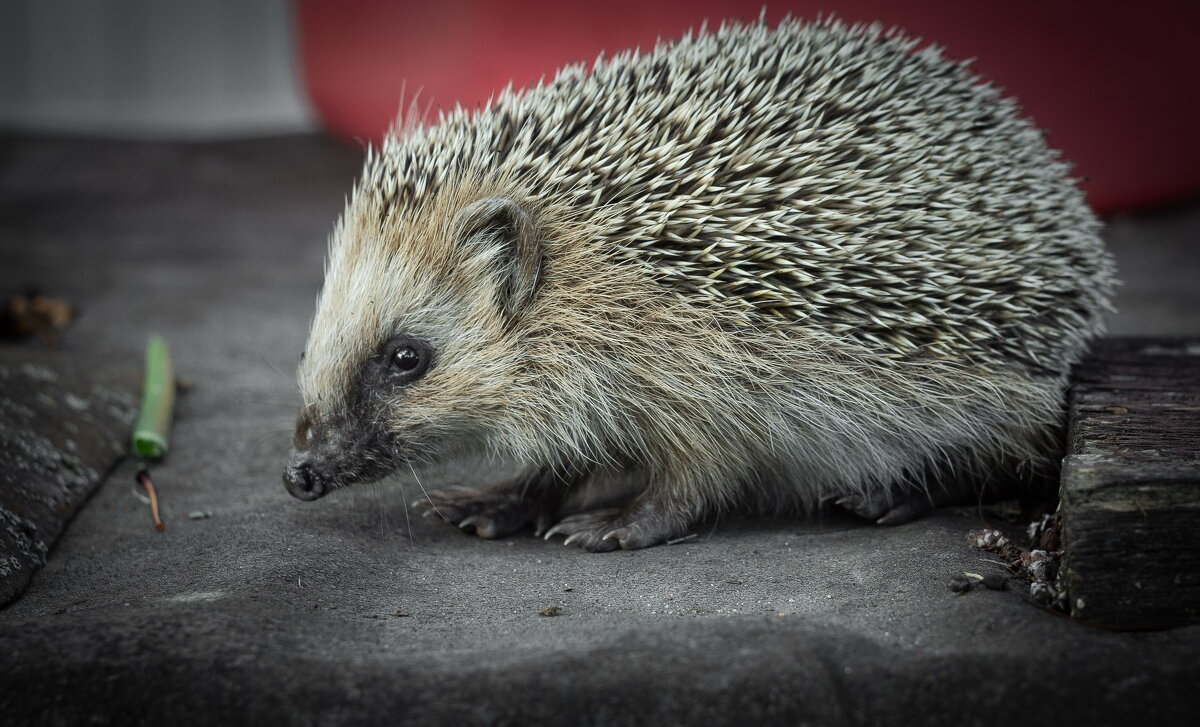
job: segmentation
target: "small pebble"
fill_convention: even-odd
[[[195,511],[191,511],[188,515],[189,519],[194,520],[207,519],[213,517],[213,511],[207,511],[197,510]]]
[[[950,578],[948,585],[949,589],[953,592],[958,593],[966,592],[972,587],[973,583],[972,579],[964,575],[955,575]]]
[[[991,590],[1006,590],[1007,579],[1003,574],[995,573],[984,575],[981,581],[982,585]]]

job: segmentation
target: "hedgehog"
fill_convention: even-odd
[[[906,521],[934,507],[1049,478],[1055,470],[1069,372],[1102,328],[1113,285],[1113,265],[1099,238],[1100,225],[1065,163],[1011,98],[932,46],[882,26],[786,19],[773,28],[761,19],[708,30],[559,70],[550,82],[504,91],[474,112],[457,107],[427,125],[403,117],[366,157],[365,168],[332,235],[323,286],[297,376],[303,400],[283,481],[292,496],[311,501],[344,486],[471,455],[515,464],[515,475],[481,487],[444,486],[418,502],[463,530],[491,539],[528,527],[593,552],[669,543],[725,511],[808,514],[836,504],[883,523]]]

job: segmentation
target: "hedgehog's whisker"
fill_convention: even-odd
[[[286,381],[290,382],[292,385],[297,387],[297,391],[299,391],[299,386],[295,379],[286,375],[266,357],[263,352],[259,351],[258,355],[267,366],[278,375]]]
[[[377,481],[374,485],[374,489],[378,500],[380,517],[380,526],[385,538],[389,530],[387,519],[383,486],[381,481]]]
[[[291,433],[290,429],[272,429],[261,432],[253,436],[249,440],[249,447],[254,455],[260,454],[260,449],[263,443],[270,438],[279,438],[286,441]]]
[[[404,510],[406,524],[406,528],[410,542],[410,551],[415,551],[415,543],[412,532],[408,506],[407,497],[402,482],[398,483],[401,490],[401,499]]]
[[[407,461],[407,464],[415,480],[434,511],[440,516],[442,516],[442,514],[433,501],[424,487],[416,473],[415,469],[412,465],[411,461]]]
[[[298,403],[294,401],[288,401],[276,399],[264,398],[247,397],[235,400],[239,403],[243,403],[262,404],[287,408],[291,409],[295,409],[299,407]]]

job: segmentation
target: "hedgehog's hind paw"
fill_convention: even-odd
[[[918,492],[906,493],[888,493],[881,491],[870,493],[854,493],[845,495],[835,500],[835,504],[857,515],[881,525],[898,525],[914,520],[931,511],[936,505],[925,493]]]
[[[446,521],[463,530],[473,529],[478,536],[488,539],[498,538],[510,534],[535,521],[542,522],[548,519],[537,501],[523,496],[519,491],[507,488],[476,489],[468,487],[456,486],[429,492],[426,497],[413,503],[414,507],[427,509],[424,515],[436,514]],[[545,529],[544,523],[540,529]]]
[[[549,529],[545,535],[546,540],[555,535],[565,535],[564,545],[575,545],[592,552],[606,552],[620,548],[628,550],[644,548],[665,542],[679,534],[675,519],[652,507],[634,507],[627,509],[601,509],[588,511],[568,516]]]

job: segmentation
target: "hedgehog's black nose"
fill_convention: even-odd
[[[318,499],[327,493],[326,482],[307,460],[294,464],[290,464],[284,469],[283,478],[285,487],[290,494],[298,499],[308,501]]]

